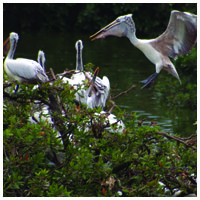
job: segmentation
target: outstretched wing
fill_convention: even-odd
[[[176,11],[172,11],[171,14],[168,26],[164,33],[157,38],[151,41],[152,46],[160,52],[161,52],[165,55],[175,58],[177,55],[181,55],[189,53],[194,45],[195,45],[197,38],[197,16],[189,13]]]

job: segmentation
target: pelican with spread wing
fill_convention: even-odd
[[[136,36],[136,29],[135,24],[132,18],[132,14],[125,15],[119,17],[111,23],[90,37],[93,40],[101,38],[104,38],[109,35],[121,37],[124,36],[128,38],[133,45],[142,51],[145,55],[155,66],[156,72],[147,79],[141,82],[145,83],[143,89],[151,85],[162,69],[166,70],[172,75],[178,79],[181,84],[181,81],[175,67],[171,61],[170,61],[169,57],[174,58],[179,55],[183,55],[189,53],[196,42],[197,38],[197,16],[188,12],[172,11],[170,17],[170,18],[166,31],[158,37],[154,39],[138,39]]]

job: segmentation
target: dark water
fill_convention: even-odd
[[[129,88],[134,84],[137,87],[129,93],[120,97],[114,101],[122,109],[132,113],[137,112],[140,117],[138,119],[146,119],[148,124],[151,121],[155,121],[165,132],[172,133],[177,133],[183,136],[188,136],[196,132],[196,128],[193,124],[196,120],[196,113],[188,109],[171,110],[163,104],[159,103],[154,92],[156,85],[149,89],[141,89],[142,85],[139,81],[144,80],[154,73],[154,66],[139,50],[132,46],[132,45],[127,38],[108,37],[105,39],[101,39],[91,42],[89,36],[93,34],[87,35],[76,33],[60,34],[50,33],[19,33],[19,38],[18,45],[16,50],[15,57],[21,57],[33,59],[37,60],[37,54],[39,49],[44,50],[46,57],[46,70],[52,67],[55,73],[62,73],[66,68],[71,69],[75,69],[76,57],[75,42],[80,39],[83,41],[84,48],[83,51],[83,60],[84,64],[93,63],[96,67],[100,67],[100,71],[99,76],[101,77],[105,75],[109,78],[111,86],[111,95],[117,94]],[[165,72],[164,72],[157,78],[162,79],[162,75],[167,76],[171,76]],[[4,40],[9,33],[4,33]]]

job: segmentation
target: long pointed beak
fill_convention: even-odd
[[[8,52],[10,48],[10,44],[9,40],[10,42],[9,38],[9,36],[3,43],[3,54],[6,55],[7,55]]]
[[[109,35],[116,35],[111,29],[117,25],[119,24],[119,22],[115,20],[108,25],[103,28],[91,36],[90,37],[90,38],[92,41],[96,39],[104,38]]]
[[[94,73],[93,77],[91,81],[92,85],[96,84],[95,83],[96,78],[98,75],[99,71],[99,67],[97,67]]]
[[[97,67],[94,73],[94,75],[91,81],[91,83],[90,90],[88,96],[91,97],[92,91],[92,89],[95,83],[96,78],[98,75],[99,71],[99,67]]]

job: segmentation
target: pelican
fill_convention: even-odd
[[[108,112],[102,111],[101,110],[100,115],[105,116],[105,120],[104,124],[108,124],[109,126],[104,129],[109,133],[116,133],[123,134],[123,133],[125,129],[125,125],[122,120],[118,120],[116,116],[113,114]],[[97,117],[99,114],[98,112]]]
[[[49,80],[43,69],[39,63],[33,60],[22,58],[13,59],[15,51],[19,37],[17,33],[11,32],[10,35],[9,39],[10,43],[10,49],[4,63],[4,67],[6,72],[10,78],[15,79],[13,80],[18,81],[21,83],[30,83],[34,84],[39,83],[43,83]]]
[[[45,73],[45,61],[46,61],[45,57],[45,53],[41,50],[39,50],[38,53],[38,59],[37,57],[38,62],[40,65],[40,67],[41,65]]]
[[[76,58],[76,68],[75,72],[72,76],[71,78],[61,77],[59,77],[63,80],[64,84],[68,82],[74,89],[79,89],[75,95],[76,95],[76,100],[77,102],[86,104],[88,108],[92,108],[100,106],[102,108],[104,108],[108,97],[110,88],[110,84],[109,80],[105,75],[102,79],[97,76],[99,71],[99,67],[95,70],[94,75],[90,72],[86,72],[84,71],[83,62],[82,56],[83,44],[81,40],[78,40],[75,45],[76,51],[77,51]],[[87,80],[88,81],[90,85],[89,89],[86,84]]]
[[[136,36],[136,31],[135,24],[132,18],[132,14],[125,15],[119,17],[111,23],[90,37],[93,40],[101,38],[105,38],[106,36],[111,35],[120,37],[125,36],[129,39],[132,44],[144,53],[147,58],[155,65],[156,73],[155,73],[145,80],[141,82],[146,84],[141,88],[145,88],[151,85],[162,69],[166,70],[172,75],[178,79],[181,84],[181,81],[175,67],[168,57],[175,58],[179,55],[183,55],[189,53],[196,42],[197,38],[197,16],[188,12],[172,11],[170,17],[169,22],[167,28],[163,34],[158,37],[154,39],[138,39]]]

